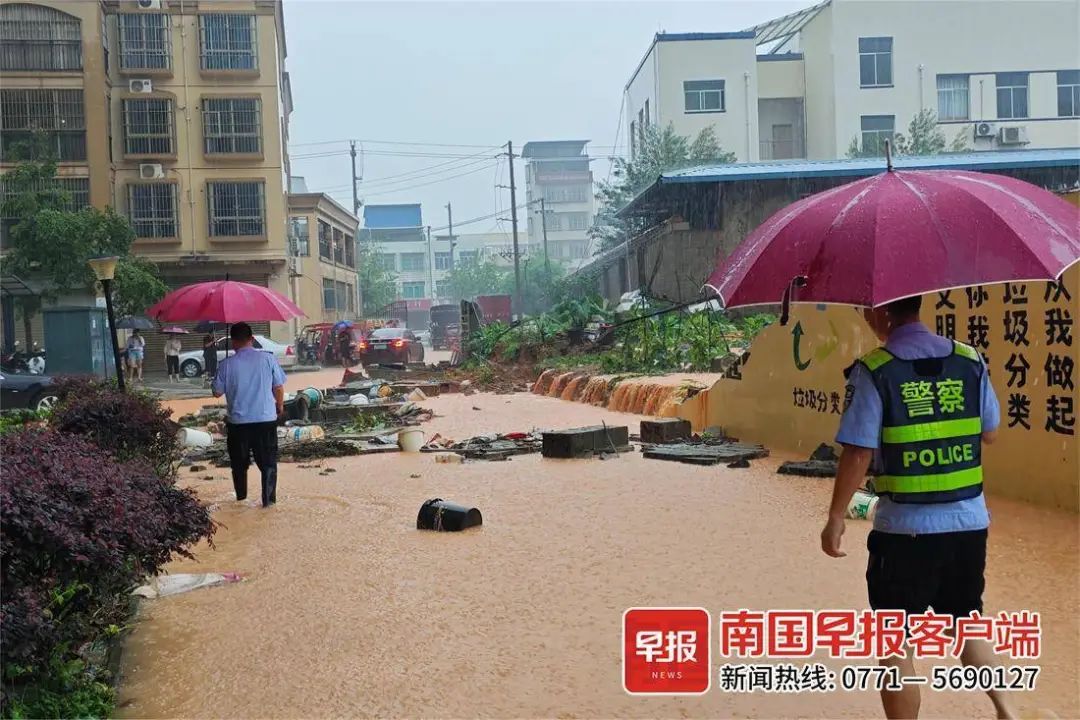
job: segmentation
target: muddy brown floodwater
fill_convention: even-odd
[[[728,695],[715,688],[701,697],[630,697],[620,687],[620,627],[622,611],[631,606],[702,606],[714,612],[738,608],[865,608],[865,521],[847,521],[846,558],[835,560],[820,553],[818,535],[830,481],[775,475],[780,456],[755,462],[749,471],[646,461],[637,453],[610,460],[545,460],[536,454],[502,462],[436,465],[431,455],[375,455],[323,461],[335,474],[283,464],[276,507],[268,511],[235,502],[224,469],[208,482],[184,476],[206,501],[217,505],[217,549],[198,548],[198,560],[172,563],[172,572],[240,571],[246,582],[144,603],[125,650],[119,714],[128,717],[701,717],[880,717],[879,699],[871,691],[806,695]],[[1034,609],[1042,614],[1044,641],[1038,690],[1018,699],[1022,708],[1053,708],[1062,718],[1080,715],[1077,687],[1080,633],[1077,517],[993,499],[986,609]],[[507,395],[448,395],[424,402],[439,414],[424,430],[461,438],[481,432],[608,423],[637,424],[639,417],[530,394]],[[472,504],[483,510],[484,527],[459,534],[437,534],[413,529],[421,502],[436,496]],[[923,717],[991,717],[990,706],[982,694],[924,692]]]

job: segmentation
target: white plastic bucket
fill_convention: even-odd
[[[877,496],[857,489],[848,505],[846,516],[851,519],[872,519],[878,500]]]
[[[325,431],[320,425],[310,425],[308,426],[302,426],[287,428],[286,438],[296,441],[305,441],[321,439],[325,437]]]
[[[183,428],[179,433],[180,442],[185,446],[190,447],[207,447],[213,444],[213,439],[210,433],[192,428]]]
[[[424,443],[424,430],[417,428],[404,428],[398,432],[398,446],[405,452],[415,453],[420,451]]]

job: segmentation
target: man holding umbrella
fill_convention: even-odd
[[[277,420],[284,412],[284,396],[285,374],[272,354],[258,351],[252,347],[253,335],[250,325],[242,322],[231,326],[230,337],[235,353],[221,362],[212,384],[214,397],[226,396],[227,406],[227,445],[237,501],[241,501],[247,498],[247,474],[252,454],[261,473],[263,508],[276,504],[277,461],[278,457]]]
[[[972,348],[934,334],[920,322],[920,295],[864,311],[865,320],[884,346],[865,355],[848,370],[847,395],[850,402],[841,419],[837,440],[843,448],[826,525],[820,537],[823,551],[834,558],[847,555],[841,549],[845,513],[852,496],[863,483],[876,454],[879,464],[875,487],[879,500],[867,542],[869,556],[866,577],[871,607],[876,610],[901,610],[917,615],[932,607],[936,613],[961,617],[983,612],[984,575],[989,517],[982,490],[981,446],[994,440],[1000,420],[999,405],[981,356]],[[880,693],[888,718],[917,718],[921,697],[916,685],[905,685],[901,690]],[[979,667],[996,665],[993,649],[987,642],[967,640],[960,656],[965,665]],[[989,692],[999,718],[1016,717],[1005,693]],[[903,677],[916,675],[910,652],[906,657],[884,659],[881,664],[898,666]]]
[[[1080,234],[1076,208],[1042,189],[1013,178],[953,170],[923,171],[895,170],[887,156],[885,172],[804,198],[774,214],[755,230],[719,265],[707,282],[728,308],[783,302],[782,324],[791,302],[840,304],[865,308],[864,318],[884,345],[862,356],[847,372],[847,404],[836,439],[844,447],[819,547],[831,557],[840,557],[846,507],[875,459],[879,460],[874,490],[880,497],[868,542],[867,585],[871,608],[962,616],[982,611],[989,517],[983,496],[982,445],[993,441],[1000,413],[982,357],[974,349],[931,333],[919,320],[922,294],[988,283],[1054,281],[1080,257]],[[891,718],[917,718],[921,704],[918,684],[901,683],[902,690],[881,690],[885,714]],[[960,657],[967,666],[985,667],[997,664],[990,644],[966,638]],[[881,665],[898,667],[902,676],[915,676],[909,647],[903,657],[880,658]],[[1013,705],[1001,691],[989,692],[998,717],[1015,717]]]

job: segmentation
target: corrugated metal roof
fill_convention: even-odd
[[[731,182],[751,180],[778,180],[807,177],[868,176],[886,171],[885,159],[881,157],[831,160],[790,160],[754,163],[735,163],[691,168],[661,174],[656,184]],[[1080,147],[1046,149],[983,151],[925,156],[896,157],[893,161],[894,169],[936,169],[985,170],[1032,167],[1056,167],[1074,164],[1080,165]]]

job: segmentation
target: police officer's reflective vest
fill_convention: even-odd
[[[871,351],[858,361],[869,371],[883,403],[883,424],[881,436],[881,473],[874,481],[874,491],[901,503],[942,503],[975,497],[982,493],[981,442],[981,385],[984,368],[977,350],[954,341],[954,352],[946,357],[903,361],[882,348]]]

